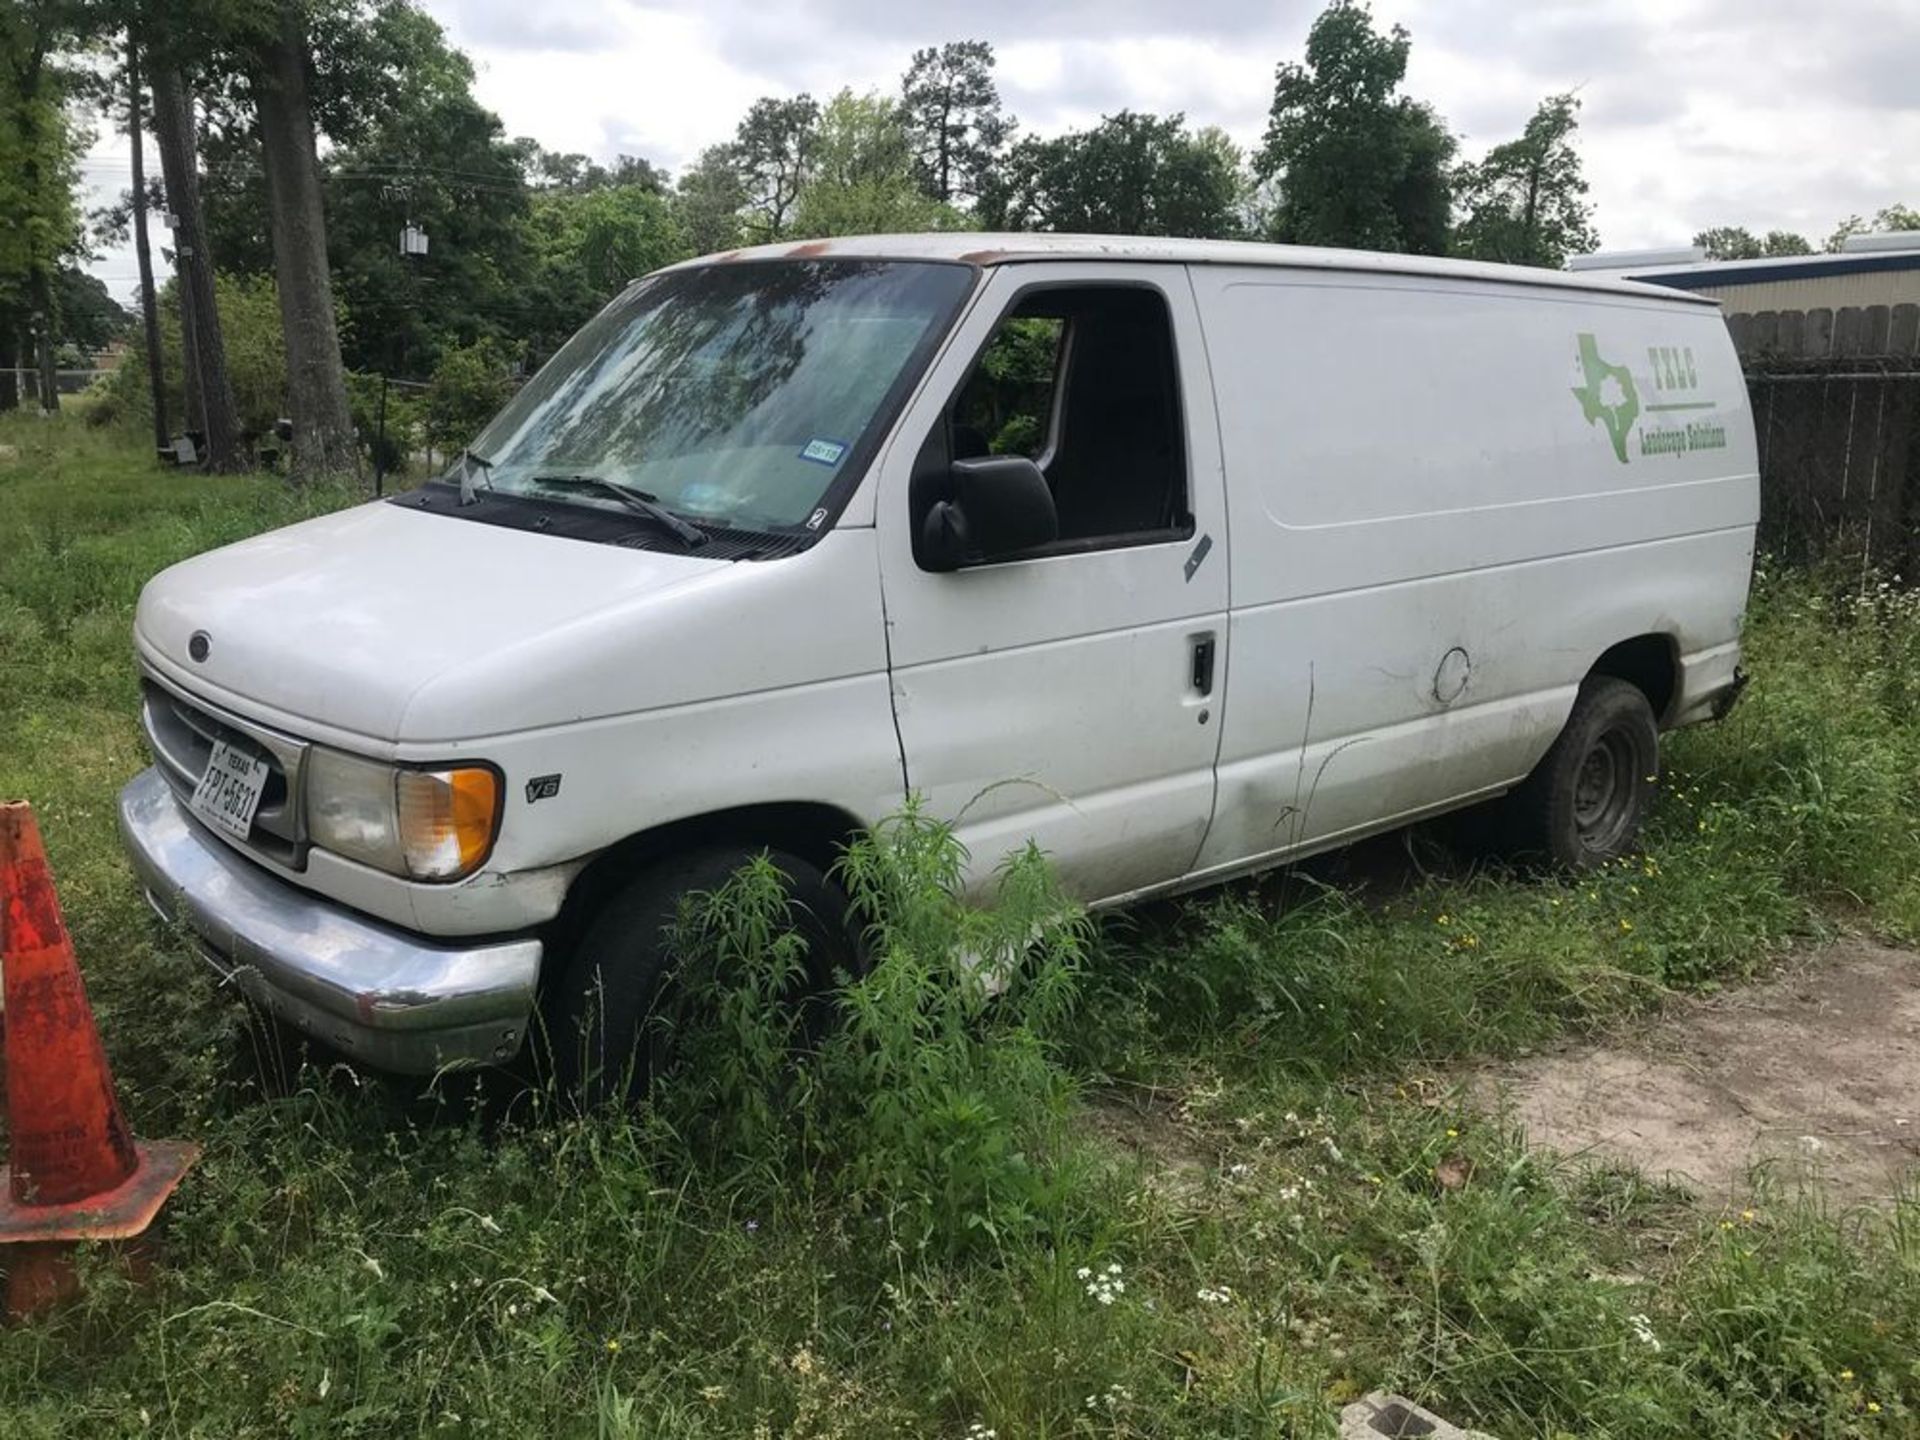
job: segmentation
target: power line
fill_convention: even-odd
[[[450,177],[475,183],[520,189],[539,194],[544,189],[509,171],[481,171],[458,167],[436,166],[398,162],[361,162],[350,165],[321,166],[322,178],[376,178],[388,180],[422,177]],[[245,161],[201,161],[202,173],[264,179],[264,171],[259,165]],[[112,157],[82,160],[82,167],[131,171],[131,161]]]

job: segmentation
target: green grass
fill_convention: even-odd
[[[995,912],[960,916],[942,891],[952,852],[938,827],[910,820],[858,854],[856,879],[883,923],[880,968],[850,997],[856,1020],[798,1070],[758,996],[791,960],[762,874],[690,919],[690,949],[722,963],[712,1025],[656,1104],[627,1117],[562,1115],[538,1092],[475,1105],[471,1078],[422,1088],[318,1067],[277,1088],[256,1080],[248,1029],[179,943],[152,924],[116,850],[112,795],[140,764],[128,628],[139,585],[165,563],[345,498],[289,495],[274,481],[161,474],[108,433],[14,418],[1,423],[0,514],[0,792],[34,799],[126,1103],[142,1133],[199,1138],[207,1155],[169,1207],[155,1282],[133,1289],[110,1254],[91,1254],[88,1298],[52,1319],[0,1333],[0,1436],[952,1436],[1301,1436],[1329,1434],[1339,1402],[1385,1385],[1502,1436],[1881,1436],[1920,1432],[1920,1203],[1842,1214],[1763,1186],[1749,1215],[1708,1213],[1628,1172],[1564,1166],[1462,1103],[1450,1067],[1765,970],[1784,945],[1847,925],[1905,939],[1920,931],[1920,610],[1903,595],[1796,574],[1765,577],[1751,617],[1752,694],[1729,723],[1672,740],[1667,790],[1643,856],[1579,884],[1472,868],[1415,839],[1436,876],[1385,898],[1297,879],[1238,888],[1087,928],[1055,902],[1042,865],[1016,864]],[[1038,956],[989,1004],[958,955],[1003,955],[1032,934]]]

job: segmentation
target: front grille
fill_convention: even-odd
[[[149,676],[143,677],[143,727],[157,765],[183,805],[188,804],[208,765],[214,744],[221,740],[266,762],[269,776],[245,847],[289,869],[304,869],[308,849],[300,803],[300,777],[308,746],[302,742],[191,700]]]

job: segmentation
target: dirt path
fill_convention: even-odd
[[[1570,1156],[1624,1160],[1653,1178],[1685,1182],[1706,1204],[1732,1203],[1744,1193],[1750,1164],[1772,1162],[1788,1177],[1815,1177],[1836,1202],[1885,1199],[1920,1158],[1920,955],[1848,939],[1804,956],[1775,980],[1705,1000],[1677,1004],[1636,1031],[1545,1053],[1485,1072],[1474,1085],[1490,1103],[1504,1098],[1532,1141]]]

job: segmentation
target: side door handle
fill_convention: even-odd
[[[1213,690],[1216,649],[1216,640],[1212,632],[1191,637],[1190,644],[1190,684],[1193,694],[1202,697],[1210,696]]]

